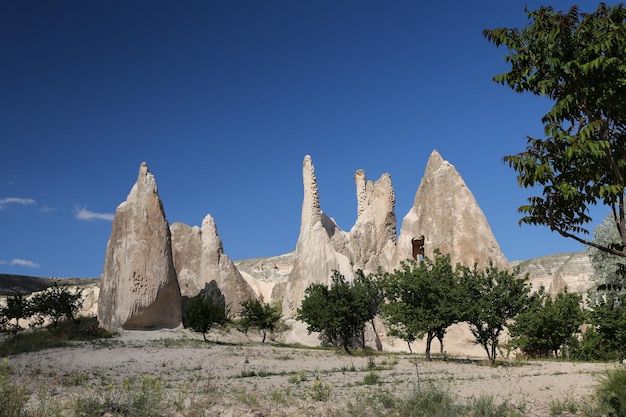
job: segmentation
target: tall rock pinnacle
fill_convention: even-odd
[[[387,268],[393,255],[396,239],[395,196],[390,175],[386,172],[375,182],[366,180],[364,170],[358,170],[355,174],[355,178],[357,201],[357,221],[350,231],[349,235],[352,252],[352,261],[356,268],[374,272],[380,267]]]
[[[182,296],[194,297],[209,283],[214,282],[223,294],[227,304],[231,304],[231,312],[237,315],[240,311],[242,303],[256,298],[255,294],[228,256],[224,254],[223,245],[214,220],[208,213],[203,220],[201,229],[197,226],[191,227],[182,223],[175,223],[171,225],[172,243],[174,262],[177,273]]]
[[[138,177],[126,200],[117,207],[107,248],[101,282],[100,300],[98,308],[98,319],[101,326],[108,330],[126,329],[174,328],[181,324],[181,298],[172,256],[170,231],[158,193],[155,179],[144,161],[140,167]]]
[[[401,261],[412,257],[412,239],[424,236],[424,255],[432,259],[435,248],[445,254],[450,253],[453,264],[458,262],[470,266],[477,262],[480,268],[487,265],[490,259],[501,269],[509,268],[509,264],[502,252],[483,213],[474,197],[453,165],[443,160],[437,151],[433,151],[428,161],[424,175],[415,196],[413,206],[403,220],[394,258],[396,265]]]
[[[303,299],[305,289],[312,283],[329,283],[332,273],[336,270],[351,278],[353,274],[349,258],[335,249],[344,248],[348,245],[346,232],[342,231],[336,224],[333,219],[327,216],[321,211],[316,178],[311,158],[308,154],[304,159],[302,167],[304,192],[300,231],[296,247],[294,266],[287,282],[283,305],[286,316],[292,316]]]

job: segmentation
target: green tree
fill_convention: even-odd
[[[355,294],[355,308],[359,310],[360,314],[364,317],[368,317],[376,338],[376,345],[378,350],[382,350],[382,345],[376,328],[374,318],[380,314],[380,307],[384,299],[384,295],[382,285],[382,278],[383,274],[380,270],[377,274],[366,274],[360,269],[355,272],[355,278],[353,284],[353,290]],[[362,347],[365,347],[365,332],[361,332],[362,339],[361,342]]]
[[[609,294],[602,298],[597,298],[589,304],[590,316],[590,321],[595,331],[601,338],[600,346],[606,356],[622,360],[626,358],[626,294]]]
[[[620,256],[626,256],[626,208],[624,204],[624,190],[626,182],[626,72],[626,9],[622,3],[611,7],[601,2],[593,13],[581,13],[575,5],[567,13],[557,12],[551,7],[542,7],[534,11],[525,10],[530,23],[522,28],[500,28],[483,31],[484,36],[497,46],[505,46],[509,53],[503,58],[511,66],[509,71],[493,78],[495,82],[509,87],[517,92],[527,92],[548,98],[555,103],[542,119],[545,138],[528,138],[526,150],[515,155],[505,156],[503,160],[518,173],[518,184],[523,188],[542,187],[542,195],[530,197],[527,204],[520,207],[521,223],[546,226],[563,236]],[[602,245],[588,240],[586,225],[592,220],[589,216],[588,207],[601,202],[611,209],[613,224],[620,237],[620,247]]]
[[[385,303],[381,305],[383,316],[390,329],[388,334],[401,338],[409,344],[418,338],[426,336],[426,345],[425,354],[427,360],[431,360],[430,352],[432,340],[437,336],[442,340],[448,327],[459,321],[462,315],[461,310],[461,295],[458,290],[459,286],[458,274],[451,264],[450,255],[443,255],[436,249],[434,261],[426,257],[418,263],[412,260],[402,263],[401,268],[386,276],[384,281]]]
[[[82,290],[71,291],[67,286],[60,287],[55,282],[54,285],[41,292],[34,294],[30,300],[30,313],[35,318],[32,325],[42,325],[46,318],[51,320],[55,329],[57,328],[58,324],[62,319],[69,320],[73,320],[81,309],[83,304],[82,295]]]
[[[477,344],[481,345],[486,352],[491,363],[495,363],[500,336],[507,324],[527,309],[531,300],[529,296],[531,288],[527,275],[521,279],[517,269],[512,272],[500,270],[490,261],[489,266],[481,270],[475,264],[473,268],[462,266],[462,289],[465,294],[465,304],[463,318],[468,324]]]
[[[568,355],[567,342],[577,332],[584,321],[584,316],[581,304],[582,298],[579,294],[567,292],[567,289],[559,293],[553,298],[545,292],[545,288],[541,286],[537,293],[533,294],[528,309],[517,316],[514,323],[508,327],[512,340],[512,346],[518,347],[526,354],[533,356],[547,356],[551,351],[556,358],[560,349],[565,346],[565,354]]]
[[[282,307],[280,303],[273,304],[265,303],[259,300],[250,300],[242,304],[242,311],[241,315],[240,326],[245,333],[251,328],[256,328],[262,331],[262,343],[264,343],[266,339],[266,334],[268,330],[273,331],[280,320],[282,316]]]
[[[5,329],[10,333],[16,334],[18,332],[23,329],[20,325],[20,320],[29,318],[31,314],[30,310],[31,310],[29,301],[21,294],[15,294],[6,298],[7,306],[0,308],[0,329]]]
[[[226,304],[224,296],[213,281],[211,284],[207,284],[205,288],[195,297],[183,299],[182,313],[183,324],[185,328],[191,329],[202,334],[204,341],[208,343],[206,335],[215,324],[224,325],[230,321],[230,309]]]
[[[350,352],[350,348],[356,346],[362,338],[365,323],[373,318],[371,310],[362,307],[365,303],[359,298],[363,292],[357,280],[352,284],[347,282],[343,275],[336,271],[332,274],[330,286],[315,282],[305,289],[305,296],[300,307],[297,311],[297,319],[306,323],[309,332],[320,332],[324,344],[345,348],[345,352]]]

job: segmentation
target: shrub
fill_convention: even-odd
[[[12,369],[8,365],[8,361],[6,360],[0,362],[0,404],[2,408],[1,413],[3,417],[23,417],[27,416],[25,408],[28,397],[24,387],[10,381],[9,378],[12,373]]]
[[[86,417],[92,417],[108,415],[115,416],[148,417],[163,415],[162,403],[164,398],[164,391],[163,384],[156,377],[148,376],[143,376],[138,382],[132,379],[125,379],[120,387],[110,385],[103,390],[78,398],[75,405],[75,410],[78,415]]]
[[[596,398],[601,409],[606,410],[608,417],[621,417],[626,416],[626,368],[622,367],[611,371],[610,370],[601,381],[596,393]]]
[[[197,296],[183,300],[183,324],[185,328],[189,328],[202,334],[204,341],[208,343],[206,335],[215,324],[223,325],[230,321],[230,310],[226,303],[223,295],[216,285],[208,284]]]
[[[245,332],[247,332],[249,328],[257,328],[262,331],[262,343],[264,343],[266,339],[267,330],[274,331],[282,316],[282,307],[280,303],[272,305],[268,303],[264,303],[259,300],[252,300],[242,304],[243,309],[241,315],[240,327]]]
[[[412,395],[404,400],[399,410],[399,416],[404,417],[422,416],[437,417],[461,416],[461,408],[454,404],[453,398],[447,391],[431,386],[423,390],[415,390]]]
[[[68,320],[73,320],[82,307],[82,290],[78,290],[73,292],[67,287],[60,287],[56,284],[39,293],[37,293],[30,299],[30,315],[35,318],[31,326],[41,326],[47,318],[51,320],[53,324],[53,328],[57,328],[58,323],[63,319]]]

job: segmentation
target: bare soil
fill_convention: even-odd
[[[31,388],[40,398],[47,397],[59,403],[73,401],[79,396],[95,395],[140,382],[142,378],[153,377],[162,382],[170,406],[162,415],[195,416],[288,416],[369,415],[366,410],[384,410],[386,399],[410,395],[415,390],[434,386],[447,391],[461,404],[483,396],[491,396],[497,404],[506,402],[515,406],[527,416],[550,416],[550,405],[557,401],[573,400],[580,403],[591,395],[601,376],[616,365],[595,363],[578,363],[555,361],[503,362],[497,367],[480,360],[447,358],[426,362],[421,355],[405,353],[350,355],[342,351],[281,346],[270,343],[260,344],[255,334],[251,337],[214,333],[209,337],[223,342],[206,344],[200,335],[181,329],[167,331],[143,332],[126,332],[112,339],[80,344],[75,346],[18,355],[8,358],[8,363],[16,372],[12,377]]]

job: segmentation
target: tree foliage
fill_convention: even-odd
[[[601,354],[610,358],[626,359],[626,294],[617,295],[613,294],[605,297],[596,299],[589,307],[590,311],[590,321],[595,331],[599,335],[600,341],[599,346],[604,352]]]
[[[593,268],[593,274],[592,279],[595,285],[588,293],[587,304],[590,327],[575,348],[575,357],[586,360],[603,360],[621,358],[625,356],[624,346],[626,346],[626,269],[623,258],[614,254],[603,251],[591,246],[587,251]],[[608,215],[594,230],[594,244],[605,246],[619,246],[621,242],[619,234],[613,226],[612,215]]]
[[[555,103],[543,117],[545,138],[527,138],[527,149],[521,153],[504,157],[504,161],[518,173],[518,185],[525,188],[538,186],[543,188],[541,195],[530,197],[527,204],[520,207],[521,223],[546,226],[564,236],[621,256],[626,256],[626,208],[624,204],[624,190],[626,183],[626,74],[626,10],[623,4],[610,7],[601,2],[593,13],[581,13],[576,5],[566,13],[557,12],[551,7],[542,7],[534,11],[525,10],[530,23],[522,28],[500,28],[483,31],[484,36],[495,45],[508,47],[508,54],[504,58],[511,68],[508,72],[494,77],[494,81],[518,92],[529,92],[535,95],[547,97]],[[621,238],[619,247],[599,245],[589,240],[586,226],[591,220],[587,208],[600,202],[611,209],[613,224]]]
[[[531,301],[527,310],[519,314],[509,329],[512,340],[512,346],[518,347],[526,354],[533,357],[546,356],[551,352],[557,357],[559,351],[578,330],[584,321],[584,314],[581,306],[582,296],[578,294],[568,292],[567,289],[559,293],[553,298],[545,292],[543,285],[536,293],[531,296]]]
[[[242,311],[241,315],[240,326],[245,333],[251,328],[256,328],[262,331],[262,343],[265,343],[267,331],[273,331],[280,320],[282,316],[282,308],[281,304],[274,304],[264,303],[259,300],[251,300],[242,304]]]
[[[415,340],[426,336],[426,348],[425,353],[427,360],[431,359],[430,355],[432,340],[436,337],[443,339],[447,328],[461,319],[461,295],[458,290],[458,274],[451,264],[450,255],[442,255],[437,249],[434,260],[425,258],[419,262],[409,260],[401,264],[401,268],[386,276],[383,285],[385,296],[385,302],[381,307],[384,318],[389,327],[389,334],[401,338],[409,344]]]
[[[30,304],[27,298],[26,298],[21,294],[16,293],[11,296],[7,297],[6,301],[7,305],[0,308],[0,329],[8,332],[14,334],[22,330],[23,330],[20,324],[20,320],[29,318],[31,316],[30,309]]]
[[[182,313],[183,324],[185,328],[189,328],[202,334],[204,341],[208,342],[206,335],[215,324],[224,325],[230,321],[230,310],[221,291],[214,285],[208,284],[197,296],[183,300]]]
[[[463,321],[468,323],[476,343],[481,345],[486,352],[491,362],[495,363],[500,336],[507,324],[528,308],[530,301],[529,294],[531,289],[528,276],[520,277],[518,269],[511,272],[498,269],[491,261],[485,269],[479,269],[476,264],[473,268],[461,267],[462,273],[461,281],[463,290],[465,294],[465,303]]]
[[[297,319],[306,323],[309,332],[320,332],[326,344],[343,348],[348,352],[351,347],[357,346],[362,340],[365,323],[373,319],[375,313],[368,301],[363,295],[368,293],[367,289],[362,288],[362,280],[357,279],[352,283],[347,282],[343,275],[336,271],[332,274],[330,286],[315,282],[305,289],[305,296],[300,307],[297,311]]]
[[[54,329],[58,324],[62,319],[69,320],[73,320],[82,307],[83,303],[82,298],[82,290],[72,291],[66,286],[60,287],[55,283],[53,286],[33,295],[30,300],[28,309],[34,318],[32,325],[42,325],[46,318],[51,319]]]

